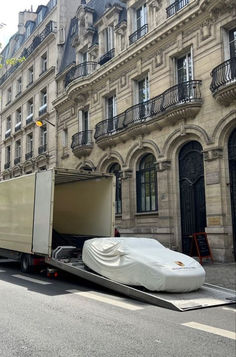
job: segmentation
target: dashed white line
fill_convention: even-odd
[[[218,328],[213,327],[211,326],[198,323],[194,322],[187,322],[189,323],[184,323],[181,325],[186,326],[195,329],[210,333],[225,337],[231,339],[236,340],[236,333],[234,332]]]
[[[0,273],[5,273],[7,271],[3,270],[0,270]]]
[[[236,309],[224,307],[221,309],[229,311],[236,313]]]
[[[37,279],[28,277],[23,275],[17,274],[16,275],[12,275],[13,277],[28,281],[39,284],[44,285],[50,285],[53,283],[44,281]]]
[[[126,309],[134,311],[140,310],[144,309],[142,308],[144,307],[133,304],[132,304],[125,302],[120,299],[119,300],[114,298],[114,299],[106,297],[100,294],[88,292],[81,292],[77,290],[68,290],[66,291],[80,296],[81,296],[98,301],[112,305],[120,307]]]

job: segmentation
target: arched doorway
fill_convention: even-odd
[[[231,134],[229,138],[228,147],[229,167],[230,182],[231,198],[231,207],[232,215],[233,235],[234,255],[236,261],[236,128]]]
[[[179,154],[179,169],[180,191],[181,224],[182,234],[182,249],[184,254],[190,254],[192,240],[190,237],[195,232],[200,232],[205,231],[206,223],[205,189],[204,184],[204,170],[202,148],[201,144],[196,141],[191,141],[183,146]]]

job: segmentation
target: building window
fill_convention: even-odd
[[[115,118],[117,114],[117,110],[116,97],[115,95],[112,96],[107,98],[106,101],[106,112],[108,123],[108,129],[109,133],[111,131],[116,130],[116,122]]]
[[[154,162],[155,164],[155,157],[151,154],[146,154],[141,160],[136,174],[137,186],[137,212],[148,212],[157,211],[157,179],[155,167]]]
[[[6,154],[5,159],[6,164],[5,165],[5,169],[8,168],[9,168],[11,160],[11,147],[10,145],[6,147],[5,156]]]
[[[43,18],[43,12],[41,9],[37,16],[37,23],[40,24],[42,22]]]
[[[40,93],[41,98],[40,99],[41,105],[39,109],[39,115],[42,115],[46,113],[47,111],[47,90],[45,87]]]
[[[230,58],[236,57],[236,28],[235,28],[230,31],[229,32],[229,40],[230,54]]]
[[[31,66],[28,70],[28,84],[29,86],[32,82],[33,84],[34,71],[33,66]]]
[[[40,146],[45,146],[46,148],[47,140],[47,129],[46,125],[45,125],[41,127],[40,130]],[[46,149],[45,147],[45,149],[44,152]]]
[[[11,130],[11,116],[8,116],[6,122],[6,131]]]
[[[26,38],[28,38],[30,36],[31,32],[31,25],[28,25],[26,29]]]
[[[121,168],[119,164],[117,163],[113,164],[112,164],[109,170],[109,173],[113,173],[115,175],[116,179],[116,186],[115,203],[115,213],[117,214],[121,214],[122,212],[122,195],[121,176]]]
[[[192,80],[193,78],[193,66],[191,53],[188,53],[182,57],[176,59],[177,80],[177,84]]]
[[[19,160],[21,157],[21,140],[17,140],[19,141],[16,141],[15,146],[15,159]],[[15,163],[16,165],[16,162]]]
[[[26,160],[30,159],[31,157],[32,159],[33,153],[33,134],[31,133],[27,135],[26,142]]]
[[[139,8],[137,9],[136,14],[136,29],[138,30],[142,28],[143,26],[147,24],[147,13],[146,4],[143,5]]]
[[[138,103],[142,103],[147,101],[148,99],[149,101],[149,84],[148,77],[145,77],[145,78],[139,81],[138,82]]]
[[[12,98],[12,91],[11,87],[7,89],[7,104],[11,102]]]
[[[45,53],[45,55],[44,53],[42,57],[41,55],[41,68],[42,72],[41,73],[45,72],[47,69],[47,53]]]
[[[8,116],[6,120],[6,127],[5,138],[8,138],[11,134],[11,116]]]
[[[105,49],[105,53],[108,52],[114,48],[114,31],[112,26],[108,26],[104,31],[104,41]]]
[[[22,90],[22,81],[21,76],[17,81],[17,86],[16,91],[18,96],[21,92]]]
[[[16,118],[15,131],[17,131],[21,129],[21,127],[22,113],[21,108],[18,108],[16,112]]]
[[[26,124],[28,124],[33,121],[33,113],[34,107],[33,102],[33,98],[31,98],[27,103],[27,113]]]

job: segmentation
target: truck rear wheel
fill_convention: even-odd
[[[31,255],[27,254],[22,254],[21,259],[21,271],[24,273],[28,273],[32,272],[33,268],[32,262],[32,258]]]

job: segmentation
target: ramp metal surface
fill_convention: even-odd
[[[178,311],[185,311],[222,305],[231,304],[235,303],[236,301],[235,291],[231,290],[208,284],[204,284],[202,288],[197,291],[189,293],[161,293],[163,292],[155,293],[146,291],[119,283],[111,280],[87,270],[82,261],[78,260],[67,262],[67,260],[59,260],[52,258],[47,258],[46,262],[51,265],[60,269],[66,271],[79,277],[109,289],[125,295],[131,298],[154,305]]]

